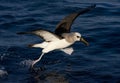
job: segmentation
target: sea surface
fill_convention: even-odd
[[[0,0],[0,83],[120,83],[120,0]],[[32,35],[18,35],[15,33],[20,32],[34,30],[42,28],[53,31],[58,23],[67,15],[74,12],[78,11],[91,5],[96,3],[96,8],[89,12],[78,17],[74,22],[72,26],[72,31],[76,31],[81,33],[84,38],[88,41],[90,45],[86,47],[82,42],[77,42],[73,45],[74,51],[72,55],[68,55],[58,50],[53,51],[48,53],[43,56],[42,60],[35,65],[34,71],[30,69],[31,62],[39,57],[42,49],[36,48],[29,48],[27,44],[32,44],[42,42],[43,40],[36,36]]]

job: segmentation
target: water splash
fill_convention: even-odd
[[[24,67],[30,68],[32,63],[33,63],[33,60],[24,60],[20,62],[20,65]]]
[[[3,78],[8,75],[8,72],[4,70],[0,70],[0,78]]]

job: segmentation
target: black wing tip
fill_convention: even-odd
[[[78,12],[79,14],[77,15],[83,14],[94,9],[96,6],[96,4],[93,4],[87,7],[88,8],[83,8],[82,10]]]
[[[26,34],[26,32],[17,32],[19,33],[15,33],[19,35]]]
[[[28,47],[31,48],[32,48],[34,44],[29,44]]]
[[[21,35],[24,34],[31,34],[33,32],[19,32],[15,34]]]

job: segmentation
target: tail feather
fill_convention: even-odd
[[[48,44],[48,42],[42,42],[44,43],[33,44],[29,44],[28,47],[29,47],[32,48],[30,47],[39,48],[45,48]]]

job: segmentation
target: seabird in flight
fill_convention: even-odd
[[[70,46],[76,42],[76,41],[80,41],[87,45],[88,46],[89,44],[81,35],[79,32],[70,32],[71,26],[73,22],[78,16],[87,12],[93,9],[93,7],[94,9],[96,5],[91,5],[93,6],[90,6],[81,10],[81,11],[74,13],[71,14],[67,16],[62,20],[58,24],[56,27],[55,31],[53,32],[47,30],[41,29],[28,32],[20,32],[17,34],[31,34],[36,35],[43,39],[44,41],[42,43],[34,44],[30,44],[29,47],[43,48],[41,49],[43,49],[42,52],[41,56],[36,60],[33,61],[31,67],[33,67],[37,62],[41,60],[41,59],[44,54],[54,50],[57,50],[58,49],[66,53],[71,55],[72,51],[73,53],[73,49],[72,47],[68,47]]]

